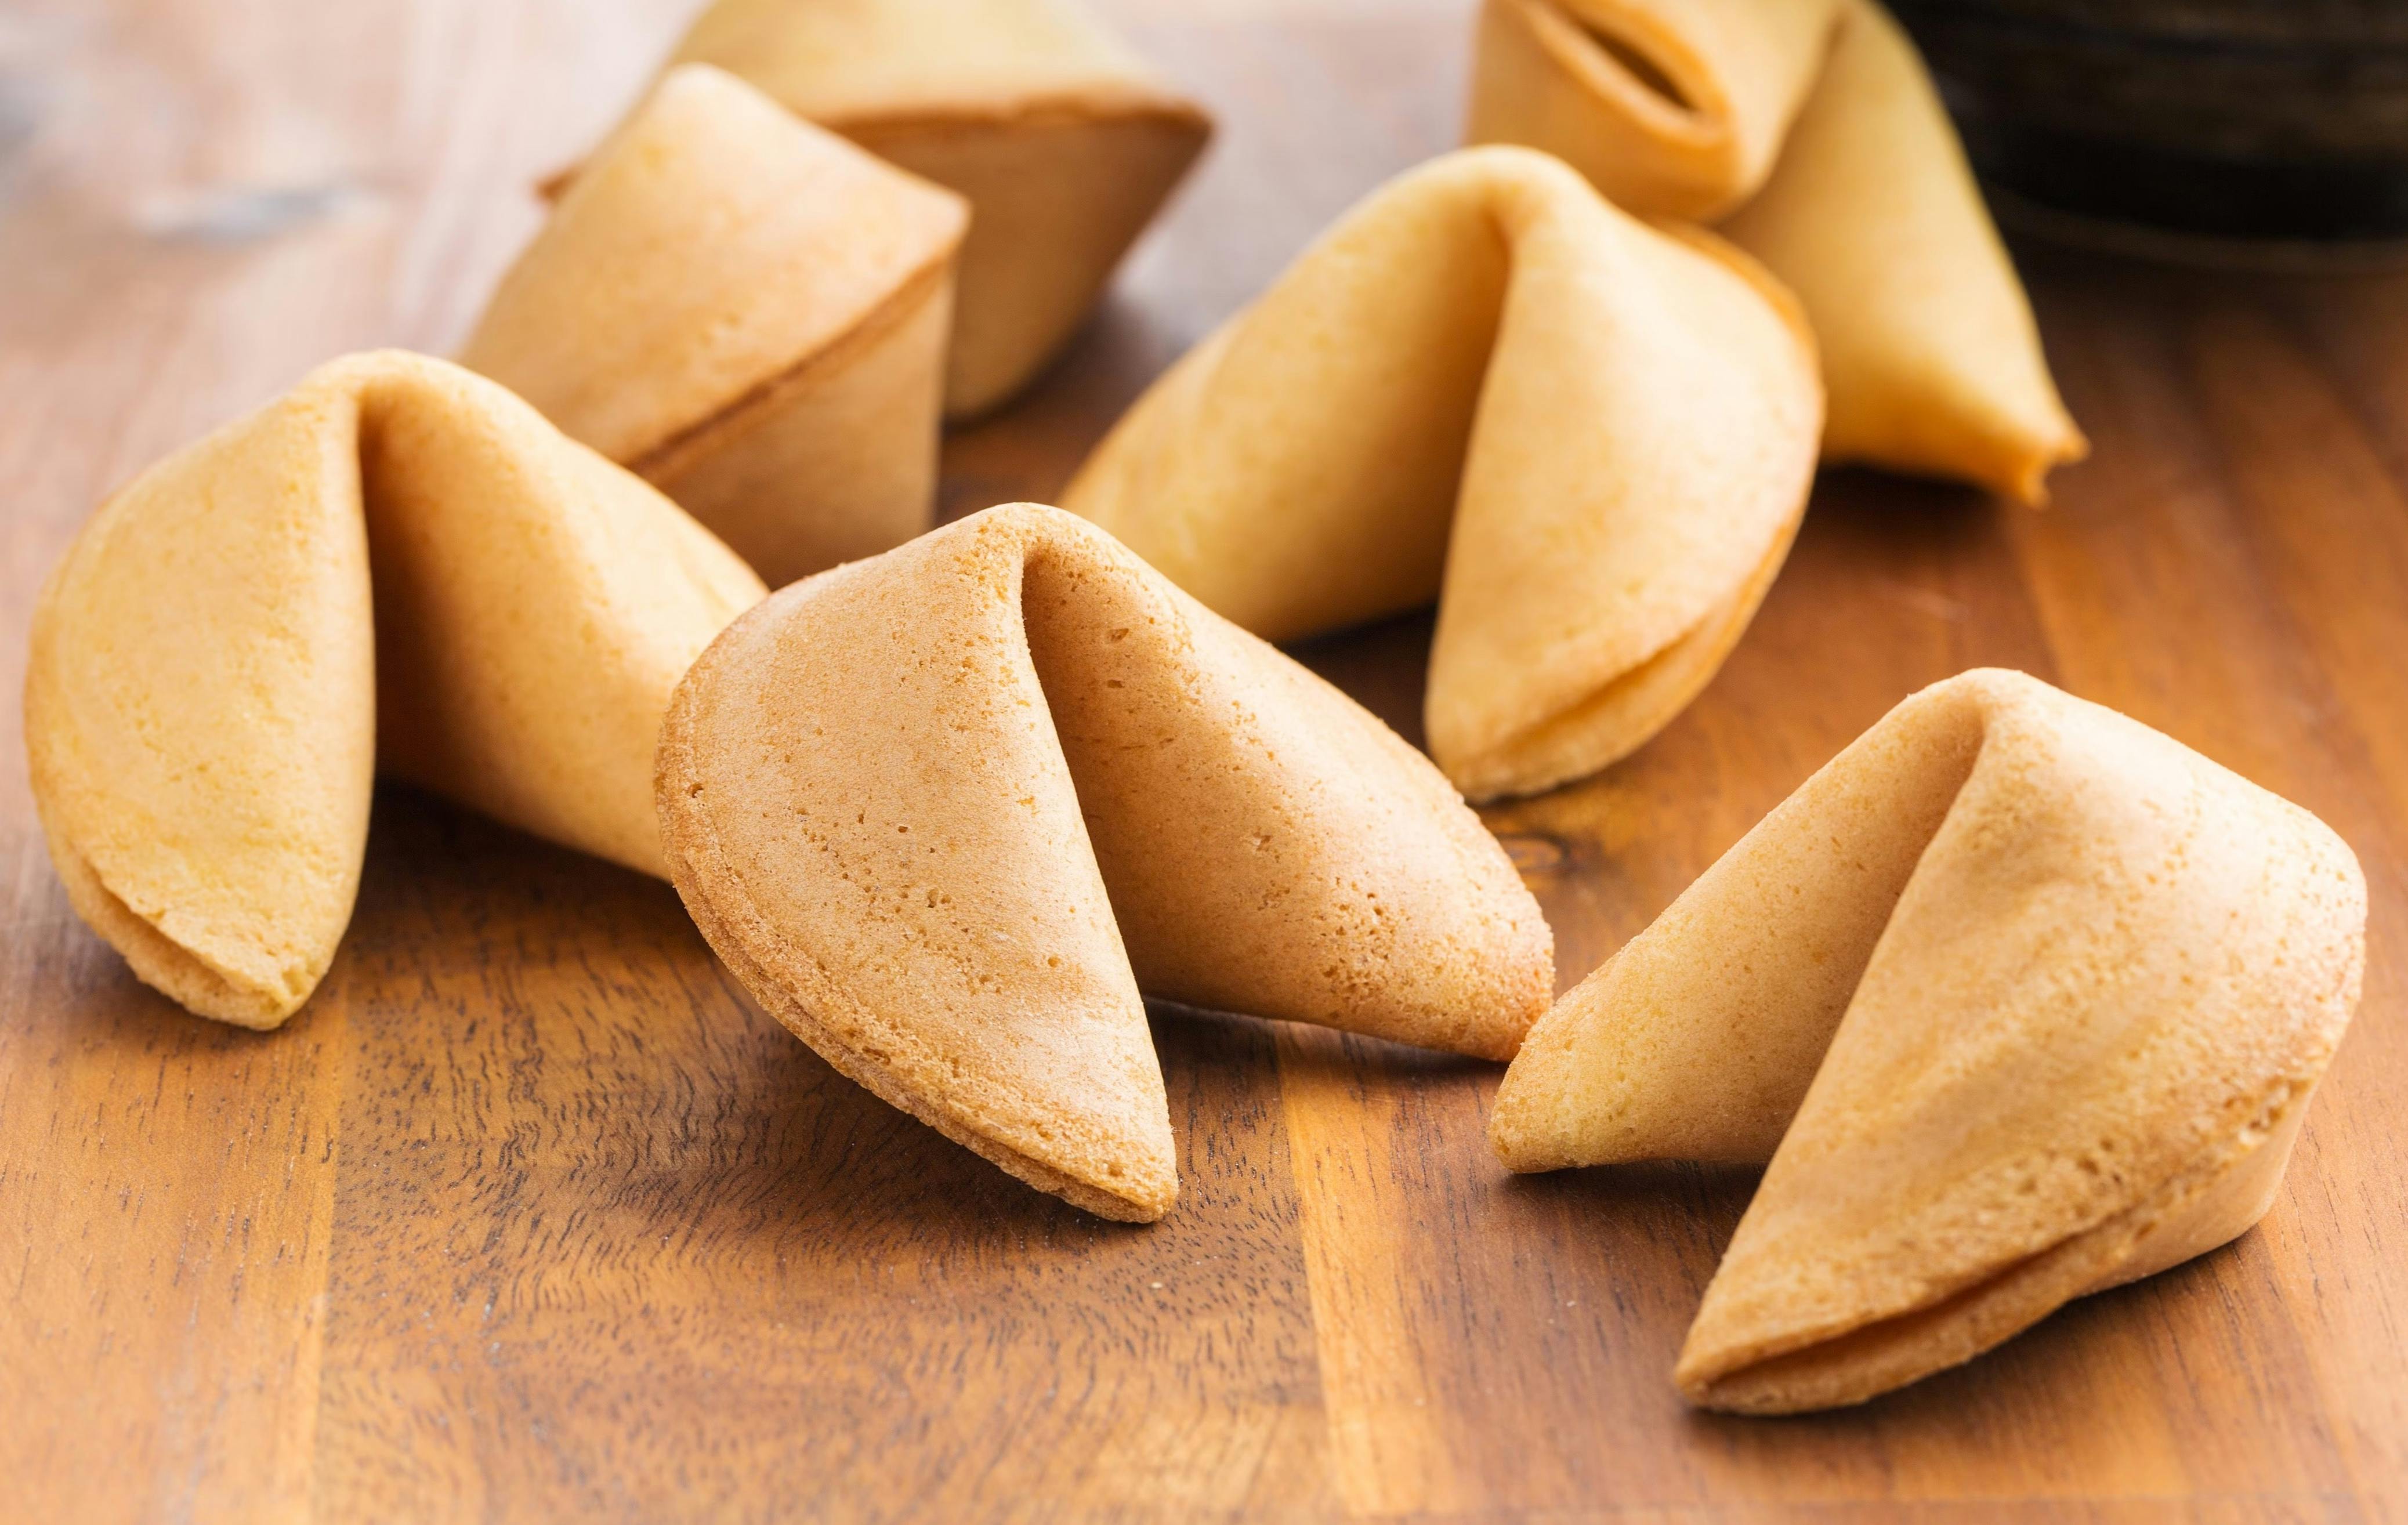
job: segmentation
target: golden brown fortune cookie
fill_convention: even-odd
[[[716,632],[765,590],[734,554],[654,490],[559,433],[505,389],[444,362],[380,352],[330,363],[279,400],[160,461],[103,504],[49,580],[36,607],[24,700],[31,782],[53,860],[78,914],[122,954],[139,977],[197,1014],[256,1029],[276,1027],[309,998],[346,928],[362,866],[374,771],[380,768],[547,838],[652,874],[664,872],[650,782],[658,724],[673,683]]]
[[[1798,292],[1818,334],[1830,401],[1824,445],[1826,458],[1967,480],[2029,504],[2044,500],[2047,472],[2087,454],[2087,442],[2060,400],[2045,361],[2029,303],[1985,208],[1943,107],[1911,41],[1886,11],[1866,0],[1851,0],[1827,69],[1791,133],[1770,182],[1721,228]]]
[[[944,396],[949,416],[975,415],[1008,400],[1059,351],[1099,295],[1120,259],[1184,174],[1210,137],[1211,119],[1069,0],[722,0],[703,12],[676,49],[672,63],[709,62],[742,77],[794,112],[849,138],[885,160],[967,197],[974,212],[960,263],[958,298]]]
[[[1721,230],[1796,291],[1818,335],[1829,394],[1825,458],[1963,479],[2030,503],[2042,499],[2046,472],[2088,449],[2055,391],[2026,295],[1974,183],[1956,134],[1912,42],[1880,6],[1859,0],[1486,0],[1480,26],[1469,139],[1520,142],[1562,154],[1633,212],[1727,219]]]
[[[1535,791],[1602,768],[1652,737],[1708,683],[1756,611],[1793,537],[1813,478],[1822,404],[1812,343],[1786,295],[1747,258],[1708,236],[1656,230],[1618,211],[1559,161],[1523,149],[1458,151],[1397,178],[1345,215],[1260,298],[1171,367],[1120,421],[1066,490],[1065,506],[1100,524],[1204,603],[1263,637],[1287,640],[1439,602],[1425,707],[1430,752],[1458,787],[1474,798]]]
[[[961,199],[912,178],[789,113],[736,78],[699,64],[673,70],[569,183],[538,235],[503,279],[460,359],[530,400],[566,432],[648,479],[686,508],[774,583],[890,548],[926,529],[932,519],[944,354],[953,297],[953,259],[968,219]]]
[[[1053,508],[1017,505],[985,511],[896,550],[785,588],[726,629],[679,686],[661,737],[657,794],[673,880],[711,945],[762,1005],[847,1076],[1025,1181],[1104,1217],[1150,1222],[1173,1204],[1178,1182],[1165,1090],[1139,991],[1197,1005],[1312,1023],[1491,1058],[1509,1057],[1552,990],[1552,935],[1502,851],[1432,766],[1377,720],[1301,666],[1202,608],[1099,530]]]
[[[2314,1089],[2356,1008],[2364,959],[2365,883],[2349,848],[2316,818],[2136,722],[2017,673],[1982,669],[1914,695],[1799,789],[1532,1030],[1496,1100],[1490,1138],[1510,1168],[1526,1171],[1663,1158],[1770,1162],[1692,1325],[1674,1376],[1693,1403],[1744,1412],[1791,1412],[1856,1403],[1973,1358],[2077,1297],[2151,1274],[2236,1238],[2269,1209]]]
[[[1555,153],[1580,171],[1618,205],[1647,214],[1707,222],[1731,211],[1762,185],[1822,66],[1842,0],[1484,0],[1478,22],[1466,142],[1526,144]]]

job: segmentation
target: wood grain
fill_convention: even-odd
[[[1179,1210],[1150,1230],[1100,1223],[1023,1188],[839,1079],[737,994],[666,889],[396,789],[380,795],[360,907],[332,976],[300,1018],[265,1037],[192,1020],[145,990],[67,913],[32,820],[16,707],[0,715],[0,1518],[35,1520],[1161,1518],[2376,1520],[2408,1517],[2408,280],[2214,281],[2022,251],[2061,381],[2099,448],[2038,514],[1930,483],[1831,473],[1765,611],[1704,698],[1639,756],[1586,784],[1489,813],[1556,925],[1562,985],[1593,969],[1814,768],[1912,688],[1983,662],[2021,667],[2132,713],[2318,811],[2358,849],[2374,895],[2367,997],[2268,1222],[2225,1252],[2071,1308],[1976,1363],[1851,1413],[1770,1423],[1690,1415],[1669,1385],[1671,1356],[1754,1183],[1749,1173],[1671,1166],[1507,1177],[1481,1142],[1497,1070],[1338,1035],[1162,1007],[1154,1013],[1186,1185]],[[33,592],[83,516],[115,481],[343,350],[381,343],[449,349],[537,215],[526,188],[613,118],[681,22],[685,2],[19,0],[0,26],[0,684],[16,689]],[[947,443],[946,511],[1052,494],[1121,406],[1365,189],[1452,139],[1467,8],[1454,0],[1120,0],[1113,11],[1224,119],[1214,155],[1065,363],[1024,405]],[[1414,735],[1429,622],[1420,617],[1311,645],[1301,655]]]

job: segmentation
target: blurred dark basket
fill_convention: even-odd
[[[2343,263],[2408,259],[2408,0],[1893,0],[1897,12],[1926,50],[2003,219],[2042,233],[2155,254],[2254,263]]]

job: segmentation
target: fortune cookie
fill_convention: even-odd
[[[892,547],[928,528],[933,510],[944,351],[953,296],[953,257],[968,220],[964,204],[790,114],[741,81],[704,65],[676,68],[566,186],[546,225],[504,278],[460,359],[518,392],[566,433],[653,482],[775,583]]]
[[[2042,499],[2047,470],[2088,450],[2054,388],[2027,296],[1984,204],[1952,125],[1912,41],[1872,0],[1484,0],[1468,139],[1524,143],[1564,155],[1621,204],[1641,214],[1710,218],[1797,293],[1817,334],[1829,396],[1825,458],[1959,478],[2031,503]]]
[[[1268,639],[1291,639],[1440,601],[1425,704],[1427,742],[1450,780],[1474,798],[1536,791],[1615,761],[1662,728],[1710,680],[1747,624],[1787,552],[1812,482],[1822,405],[1812,343],[1786,296],[1752,262],[1707,236],[1661,232],[1619,212],[1560,162],[1522,149],[1459,151],[1398,177],[1346,215],[1251,306],[1182,358],[1139,400],[1082,468],[1064,497],[1219,613]]]
[[[784,106],[906,170],[960,193],[971,204],[945,389],[948,415],[972,416],[1008,400],[1057,352],[1101,292],[1114,266],[1184,174],[1211,134],[1210,118],[1068,0],[722,0],[702,13],[674,51],[673,63],[710,63],[738,75]]]
[[[1484,0],[1477,23],[1472,93],[1467,118],[1466,141],[1534,145],[1564,159],[1618,205],[1651,215],[1708,222],[1733,209],[1763,185],[1792,121],[1814,86],[1842,0]]]
[[[662,733],[656,788],[673,881],[714,949],[762,1005],[847,1076],[1025,1181],[1102,1216],[1149,1222],[1168,1210],[1178,1187],[1166,1096],[1139,991],[1193,1004],[1307,1022],[1497,1059],[1510,1057],[1552,989],[1552,935],[1501,849],[1431,765],[1376,719],[1291,659],[1211,613],[1092,525],[1053,509],[1020,504],[983,511],[890,553],[786,587],[730,626],[680,683]]]
[[[2365,884],[2352,852],[2316,818],[2128,718],[2013,672],[1966,673],[1912,697],[1799,788],[1534,1029],[1497,1096],[1490,1138],[1515,1171],[1670,1158],[1770,1162],[1691,1328],[1674,1375],[1692,1403],[1742,1412],[1789,1412],[1856,1403],[1979,1355],[2077,1297],[2153,1273],[2237,1237],[2270,1207],[2308,1101],[2356,1007],[2364,958]]]
[[[650,780],[659,721],[674,683],[718,629],[765,590],[732,553],[648,485],[571,441],[502,387],[441,361],[382,352],[323,366],[281,399],[157,463],[102,505],[45,585],[36,608],[24,695],[32,787],[53,860],[78,914],[124,956],[137,976],[197,1014],[251,1028],[274,1028],[306,1001],[329,964],[353,905],[378,767],[547,838],[650,873],[664,872]]]

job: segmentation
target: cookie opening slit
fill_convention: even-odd
[[[1566,62],[1653,127],[1686,137],[1713,133],[1718,126],[1710,100],[1713,80],[1653,17],[1597,0],[1527,0],[1537,29]]]

